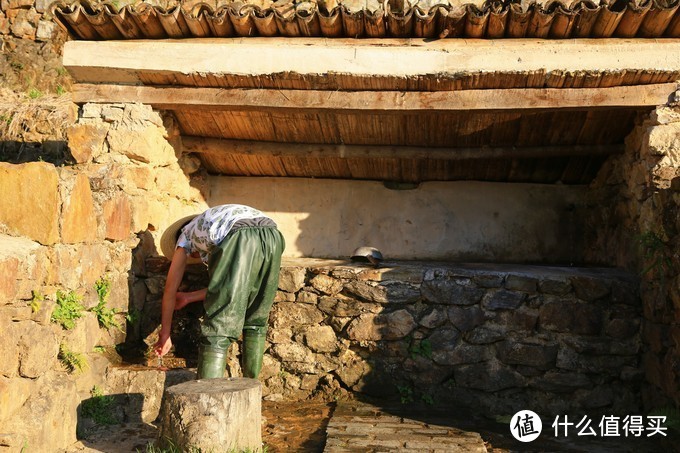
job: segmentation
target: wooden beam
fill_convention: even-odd
[[[182,136],[183,152],[191,153],[224,155],[242,155],[264,157],[369,159],[383,158],[396,159],[468,160],[481,159],[544,158],[574,156],[604,156],[623,152],[624,145],[515,147],[444,148],[402,146],[342,145],[292,143],[283,143],[237,140],[219,139],[188,136]]]
[[[75,103],[95,102],[102,103],[140,102],[163,110],[224,110],[247,111],[258,110],[275,111],[303,111],[307,112],[332,111],[375,113],[395,112],[404,113],[481,110],[549,110],[632,107],[641,108],[666,104],[678,86],[674,83],[628,86],[604,88],[538,89],[506,89],[423,92],[399,91],[354,91],[350,92],[310,90],[188,88],[169,88],[117,85],[78,84],[74,86],[73,97]]]
[[[680,71],[680,39],[574,39],[564,40],[522,39],[485,40],[453,39],[430,40],[422,39],[400,39],[250,38],[215,39],[94,41],[70,41],[65,43],[63,64],[77,82],[139,84],[154,76],[169,80],[182,80],[184,84],[195,85],[201,77],[213,84],[232,76],[271,76],[277,81],[323,75],[341,75],[348,78],[391,77],[404,78],[461,76],[468,74],[568,73],[583,77],[596,73],[622,73],[632,74],[644,72],[655,74]]]

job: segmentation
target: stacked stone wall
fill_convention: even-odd
[[[641,294],[643,313],[642,337],[643,341],[643,367],[646,379],[643,395],[647,410],[680,406],[680,273],[680,147],[680,107],[676,104],[680,98],[677,92],[674,103],[658,108],[648,116],[640,119],[635,129],[627,139],[627,149],[625,154],[609,161],[593,185],[593,193],[600,197],[599,203],[610,208],[601,209],[601,218],[596,219],[600,228],[592,231],[600,234],[597,238],[599,250],[607,250],[612,262],[632,270],[641,276]]]
[[[468,406],[489,415],[510,414],[528,406],[544,415],[566,413],[634,413],[640,410],[639,331],[640,326],[637,281],[621,271],[521,266],[451,266],[431,264],[391,263],[376,269],[339,262],[303,260],[284,263],[275,304],[270,317],[267,349],[262,378],[267,399],[318,399],[328,401],[346,398],[378,397],[422,404],[445,403]],[[200,311],[180,312],[173,334],[185,339],[199,336],[186,331],[199,325],[187,317],[200,316]],[[155,267],[160,274],[149,277],[150,286],[162,288],[165,267],[155,259],[148,268]],[[229,372],[238,376],[238,346],[233,346]],[[204,284],[198,269],[185,282],[188,287]],[[148,303],[158,309],[160,293],[149,296]]]
[[[164,121],[150,107],[129,104],[103,106],[87,105],[82,108],[79,121],[68,129],[69,148],[76,165],[58,166],[44,162],[18,164],[0,163],[0,274],[0,351],[4,352],[0,372],[0,446],[15,451],[59,451],[75,441],[80,401],[88,398],[94,386],[105,386],[109,357],[115,357],[113,347],[125,341],[126,328],[137,329],[135,300],[140,298],[134,266],[135,253],[156,254],[154,238],[175,216],[204,210],[203,194],[190,185],[189,178],[180,167],[170,142],[176,137],[171,119]],[[84,310],[71,329],[66,329],[51,319],[56,307],[59,293],[73,292],[82,298]],[[95,285],[106,281],[109,287],[106,310],[117,310],[114,318],[120,328],[102,328],[93,309],[100,301]],[[81,370],[67,370],[60,347],[80,356],[88,364]],[[140,236],[152,239],[145,250],[139,250]]]

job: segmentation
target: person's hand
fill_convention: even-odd
[[[154,346],[154,352],[159,356],[163,356],[168,353],[172,346],[172,342],[169,334],[165,334],[161,332],[159,339]]]

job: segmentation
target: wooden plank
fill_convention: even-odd
[[[503,159],[545,158],[571,156],[605,156],[623,152],[623,145],[564,146],[516,147],[442,148],[406,146],[348,145],[286,143],[217,139],[192,136],[184,136],[182,140],[183,151],[188,153],[255,156],[307,158],[374,159],[413,159],[446,160]]]
[[[323,111],[385,113],[396,112],[426,112],[488,110],[553,110],[634,107],[649,107],[666,104],[677,88],[675,83],[612,87],[604,88],[567,88],[474,90],[441,92],[365,91],[346,92],[314,90],[238,89],[201,88],[185,87],[181,88],[116,85],[78,84],[74,86],[73,98],[75,103],[104,103],[141,102],[159,109],[178,110],[186,108],[209,110],[276,111],[319,112]]]
[[[495,72],[566,71],[605,71],[633,69],[675,71],[680,70],[680,40],[671,38],[662,40],[636,39],[601,39],[545,40],[528,38],[515,40],[461,40],[449,39],[433,40],[414,38],[369,39],[363,40],[345,39],[301,38],[293,40],[282,38],[244,38],[198,39],[182,40],[69,41],[65,43],[63,63],[77,82],[140,83],[140,73],[202,74],[259,76],[276,74],[279,79],[299,78],[311,75],[341,74],[351,79],[377,77],[411,78],[423,75],[438,77],[449,74],[491,74]]]

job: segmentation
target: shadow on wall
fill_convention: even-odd
[[[0,162],[6,162],[14,164],[19,164],[31,162],[43,161],[51,163],[55,165],[72,164],[75,162],[68,148],[67,142],[58,140],[58,141],[31,142],[9,141],[0,141]]]

